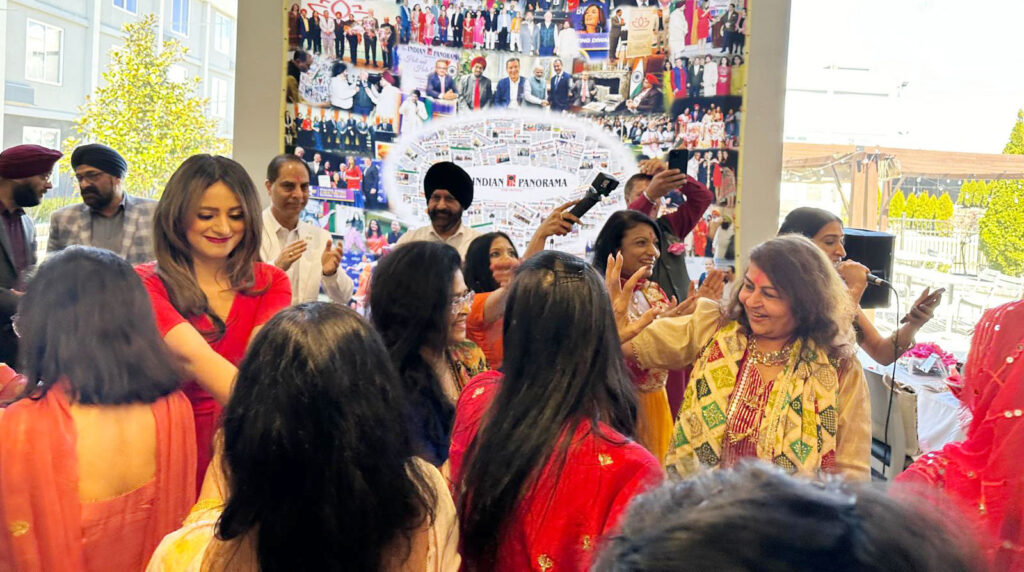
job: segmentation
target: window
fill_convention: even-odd
[[[40,145],[52,149],[61,149],[61,133],[59,129],[33,126],[23,126],[22,144],[29,144]],[[54,190],[59,190],[59,177],[54,175],[51,181]]]
[[[137,0],[113,0],[113,5],[116,7],[136,15],[137,11]]]
[[[176,33],[183,35],[188,35],[189,15],[189,0],[172,0],[172,7],[171,30]]]
[[[49,128],[30,126],[24,126],[23,129],[22,143],[38,145],[53,149],[60,149],[60,130],[55,128]]]
[[[60,85],[62,80],[62,54],[63,30],[34,20],[27,21],[26,70],[26,79],[34,81]]]
[[[210,113],[215,117],[221,119],[225,119],[227,115],[228,95],[228,89],[227,82],[220,78],[212,76],[211,80]]]
[[[223,54],[230,54],[231,50],[232,30],[232,21],[227,17],[219,12],[214,11],[214,46],[217,51]]]

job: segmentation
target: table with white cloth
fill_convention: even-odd
[[[915,451],[912,444],[907,443],[907,455],[915,459],[925,453],[940,449],[948,443],[965,439],[964,427],[970,423],[970,414],[952,393],[942,377],[922,374],[908,370],[904,364],[898,362],[895,369],[896,390],[905,393],[909,387],[916,398],[916,431],[918,447]],[[880,365],[861,350],[857,352],[870,388],[875,383],[874,390],[881,386],[882,391],[889,391],[883,376],[893,375],[893,367]],[[886,410],[878,411],[872,410],[872,422],[883,422],[890,412]]]

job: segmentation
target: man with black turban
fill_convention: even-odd
[[[397,245],[415,241],[427,241],[442,242],[454,247],[464,259],[468,246],[479,234],[462,221],[462,212],[472,204],[473,196],[473,180],[467,172],[454,163],[445,161],[437,163],[429,168],[423,178],[424,192],[427,203],[427,213],[431,221],[431,225],[414,229],[406,233],[398,240]]]
[[[127,163],[117,151],[105,145],[95,143],[78,146],[71,154],[71,163],[75,173],[83,203],[64,207],[51,214],[47,253],[57,252],[71,245],[85,245],[110,250],[134,265],[155,259],[152,237],[152,221],[157,202],[153,200],[130,196],[122,190],[122,181],[127,171]]]
[[[0,155],[0,262],[0,361],[13,365],[17,363],[17,339],[12,322],[12,316],[16,313],[20,293],[24,291],[26,276],[36,263],[36,234],[32,218],[23,209],[39,205],[42,197],[52,186],[50,181],[53,166],[63,154],[59,151],[35,145],[19,145],[5,150]]]

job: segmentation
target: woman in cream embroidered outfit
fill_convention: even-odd
[[[770,240],[753,249],[745,276],[724,310],[710,300],[699,300],[694,315],[658,320],[626,344],[624,353],[644,368],[678,369],[693,365],[668,456],[668,466],[683,476],[695,473],[702,467],[729,467],[745,457],[757,457],[795,473],[833,472],[864,480],[869,477],[870,435],[869,399],[860,363],[853,357],[852,302],[837,274],[819,249],[805,237],[787,236]]]
[[[242,361],[232,396],[224,411],[223,434],[197,504],[181,529],[166,536],[150,560],[149,571],[370,570],[433,572],[458,570],[460,563],[455,509],[445,480],[435,467],[416,457],[409,428],[394,411],[394,396],[401,394],[400,383],[381,340],[372,327],[348,307],[312,301],[285,309],[272,318],[254,339],[247,357]]]

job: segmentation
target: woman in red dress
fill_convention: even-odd
[[[726,96],[730,95],[731,90],[732,68],[730,67],[728,58],[723,58],[719,61],[718,70],[718,77],[716,89],[716,95],[721,96]],[[717,120],[721,121],[720,116]]]
[[[977,325],[963,376],[963,387],[958,396],[972,416],[965,440],[947,445],[940,450],[924,455],[896,478],[897,482],[923,484],[940,488],[974,523],[980,544],[987,554],[992,570],[1024,570],[1024,474],[1021,470],[1021,461],[1024,450],[1024,317],[1024,301],[1016,301],[987,311]]]
[[[239,362],[251,337],[276,312],[290,304],[291,294],[287,276],[278,268],[258,261],[261,231],[261,208],[255,186],[241,165],[225,156],[195,155],[184,161],[168,182],[154,214],[154,244],[157,258],[155,262],[138,265],[136,269],[149,293],[160,334],[190,381],[183,388],[192,405],[195,418],[197,454],[197,491],[211,458],[211,441],[222,406],[229,398]]]
[[[450,452],[451,474],[460,520],[460,544],[464,567],[469,570],[586,570],[603,536],[614,530],[630,499],[663,479],[659,461],[640,445],[632,441],[636,404],[617,335],[607,292],[598,273],[581,260],[561,252],[547,251],[524,261],[511,284],[506,311],[503,372],[484,372],[464,388],[457,405]]]
[[[349,156],[343,171],[347,189],[354,190],[360,190],[362,185],[363,173],[362,169],[356,164],[354,156]]]

